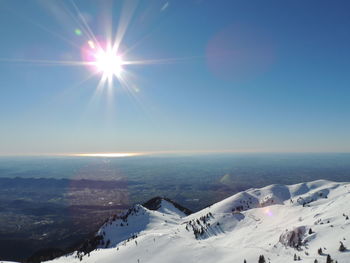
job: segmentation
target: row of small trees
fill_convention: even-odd
[[[337,263],[337,261],[334,261],[328,253],[326,260],[326,263]],[[340,244],[339,251],[342,252],[346,251],[347,249],[343,243],[343,242],[340,241]],[[264,255],[260,255],[258,261],[258,263],[266,263],[266,261]],[[299,255],[298,257],[295,253],[294,256],[294,261],[300,261],[301,259]],[[319,255],[323,255],[323,252],[321,247],[320,249],[319,247],[318,252]],[[318,260],[316,259],[315,258],[314,263],[318,263]],[[247,263],[246,259],[244,259],[244,263]]]

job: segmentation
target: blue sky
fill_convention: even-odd
[[[132,75],[127,88],[114,81],[113,94],[104,89],[94,97],[101,74],[97,74],[86,80],[92,71],[85,66],[49,65],[37,61],[82,61],[81,48],[91,39],[82,25],[72,1],[36,1],[2,0],[0,4],[0,154],[44,154],[95,152],[215,151],[256,152],[350,152],[350,146],[350,90],[350,29],[350,3],[346,1],[232,1],[185,0],[181,1],[103,1],[77,0],[73,2],[97,39],[104,41],[110,28],[114,35],[135,3],[135,8],[122,41],[121,50],[132,48],[125,56],[125,60],[159,60],[159,63],[140,65],[125,65],[124,69]],[[75,34],[75,29],[81,29],[82,35]]]

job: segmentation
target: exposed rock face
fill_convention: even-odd
[[[162,200],[165,200],[172,204],[175,207],[184,213],[184,214],[189,215],[193,213],[192,211],[184,207],[169,199],[164,197],[155,197],[151,199],[143,204],[141,205],[144,207],[145,207],[150,210],[158,210],[160,207]]]
[[[306,231],[306,227],[304,226],[300,226],[298,227],[297,227],[292,230],[287,230],[280,236],[279,241],[281,243],[286,246],[297,248],[301,247],[304,243],[303,241]]]

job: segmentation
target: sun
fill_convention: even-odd
[[[101,73],[108,78],[112,78],[114,76],[118,78],[120,78],[123,71],[123,66],[124,62],[121,55],[120,55],[112,48],[108,48],[104,49],[100,48],[94,55],[94,61],[93,63],[97,71]]]
[[[64,55],[64,59],[53,60],[47,59],[30,59],[16,58],[14,59],[0,58],[0,62],[26,63],[42,65],[51,65],[73,67],[85,67],[89,72],[88,76],[76,84],[79,86],[93,78],[97,85],[91,100],[93,100],[105,91],[108,99],[112,102],[114,91],[118,88],[126,91],[136,98],[136,93],[140,93],[140,89],[137,84],[138,78],[137,72],[132,71],[133,66],[139,67],[145,65],[166,64],[187,59],[193,59],[193,57],[188,58],[146,59],[137,58],[131,53],[142,41],[135,43],[130,43],[132,46],[125,45],[124,41],[129,25],[133,18],[133,14],[138,7],[135,1],[125,1],[125,7],[122,8],[123,12],[120,15],[118,28],[113,33],[112,21],[106,20],[105,30],[102,30],[108,34],[103,35],[94,33],[87,20],[74,1],[70,1],[73,9],[71,10],[65,8],[61,10],[63,15],[67,11],[67,17],[72,17],[77,26],[72,29],[77,40],[77,44],[73,39],[66,38],[57,32],[52,32],[44,28],[47,31],[76,48],[79,49],[81,58],[75,60],[75,53],[69,52]]]

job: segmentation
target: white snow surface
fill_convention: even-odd
[[[89,254],[83,255],[80,262],[77,252],[49,261],[54,263],[93,262],[113,263],[117,262],[152,263],[173,263],[208,262],[236,263],[243,262],[245,258],[247,262],[257,263],[260,255],[264,255],[266,262],[294,262],[294,254],[300,257],[302,262],[313,262],[316,258],[319,263],[326,262],[326,257],[329,253],[334,262],[345,263],[350,262],[350,250],[339,252],[340,241],[350,249],[350,242],[350,215],[350,183],[338,183],[322,180],[291,185],[272,185],[259,189],[251,189],[234,195],[198,212],[187,216],[168,201],[162,200],[160,207],[157,211],[149,210],[140,205],[136,205],[130,212],[125,219],[111,219],[102,226],[97,235],[103,235],[103,243]],[[323,251],[322,255],[317,254],[320,247]],[[198,232],[196,238],[194,232]]]

